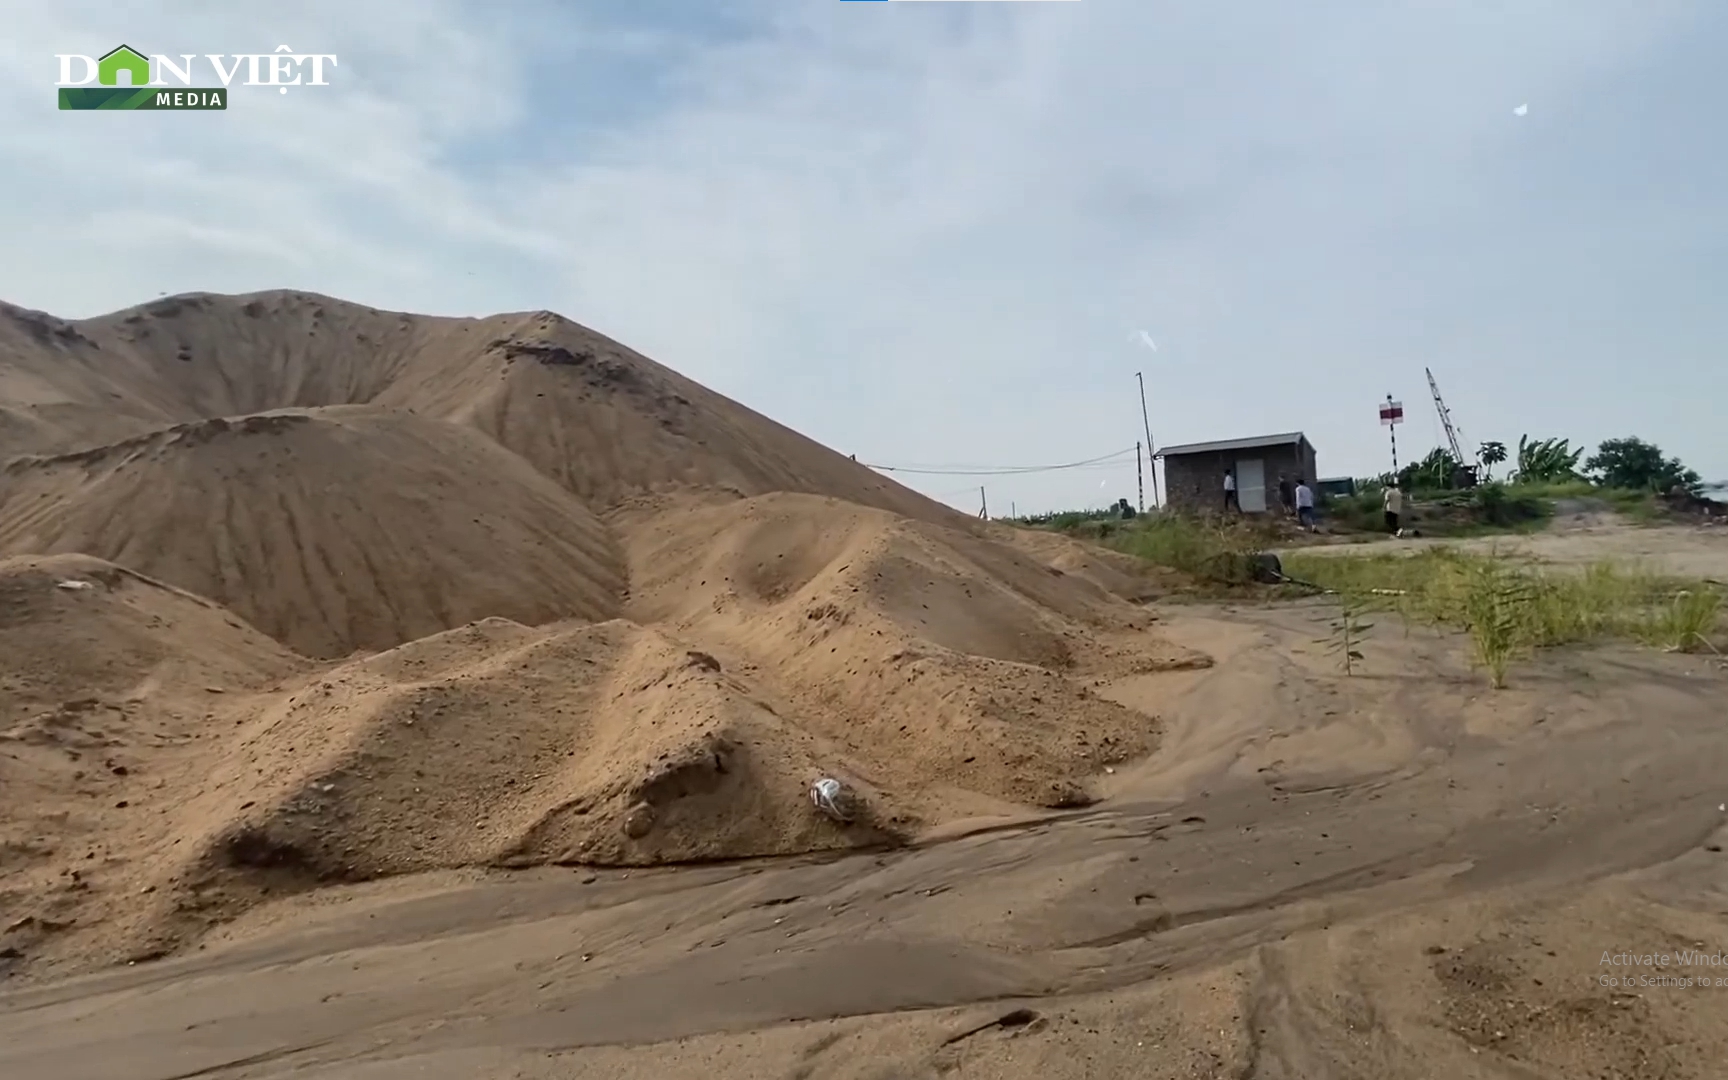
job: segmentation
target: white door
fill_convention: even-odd
[[[1239,504],[1241,511],[1249,513],[1266,513],[1267,505],[1265,482],[1265,464],[1263,459],[1238,459],[1236,474]]]

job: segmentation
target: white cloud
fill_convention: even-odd
[[[1155,433],[1172,441],[1305,426],[1330,471],[1376,469],[1381,442],[1371,406],[1389,390],[1417,401],[1423,363],[1434,363],[1471,433],[1513,439],[1524,428],[1591,439],[1638,430],[1717,473],[1728,467],[1706,435],[1666,431],[1668,395],[1600,390],[1620,340],[1657,338],[1669,381],[1724,379],[1698,349],[1715,334],[1681,289],[1609,312],[1616,265],[1642,273],[1723,234],[1722,196],[1671,187],[1602,147],[1635,131],[1603,115],[1604,85],[1665,64],[1704,6],[1539,2],[1491,12],[1417,4],[1261,6],[1253,19],[1188,5],[735,5],[730,8],[515,9],[455,2],[339,4],[323,0],[261,16],[182,2],[135,5],[121,18],[98,4],[60,4],[15,15],[0,49],[0,103],[18,122],[0,156],[3,225],[33,257],[0,268],[0,297],[66,314],[91,314],[168,290],[309,287],[376,305],[451,312],[554,307],[864,459],[1016,462],[1087,459],[1141,439],[1133,371],[1146,369]],[[236,93],[228,114],[62,115],[52,108],[53,52],[100,52],[123,39],[149,51],[268,51],[281,43],[342,56],[329,88]],[[1089,483],[1058,474],[1004,481],[993,504],[1099,500]],[[88,168],[104,148],[146,131],[154,151],[118,185]],[[155,276],[142,284],[109,256],[117,242],[152,252]],[[1545,101],[1542,127],[1505,124],[1509,95]],[[1157,328],[1156,356],[1120,334],[1142,320]],[[1132,461],[1104,486],[1132,492]]]

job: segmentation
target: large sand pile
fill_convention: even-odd
[[[99,318],[71,321],[0,304],[0,456],[85,449],[159,426],[287,408],[369,404],[463,424],[482,430],[599,509],[639,491],[682,485],[730,489],[746,496],[787,489],[827,495],[915,517],[946,521],[959,515],[563,317],[544,311],[459,320],[384,312],[311,294],[275,291],[247,296],[193,295],[169,298]]]
[[[551,862],[640,865],[882,845],[965,819],[1085,805],[1103,772],[1154,748],[1156,719],[1093,694],[1097,677],[1198,662],[1153,635],[1147,613],[1120,598],[1146,589],[1130,566],[1083,556],[1061,540],[1025,544],[929,501],[590,332],[547,313],[455,321],[379,312],[318,297],[283,293],[244,297],[189,296],[79,323],[6,308],[0,315],[0,551],[14,560],[0,617],[0,688],[20,702],[0,719],[14,725],[133,695],[157,725],[91,767],[95,744],[33,740],[31,754],[61,756],[0,812],[8,859],[29,863],[34,884],[15,894],[31,958],[169,948],[262,898],[343,881],[442,868]],[[839,777],[856,793],[856,821],[841,825],[814,812],[805,792],[819,776]],[[87,739],[119,739],[107,721]],[[93,582],[62,590],[59,574]]]

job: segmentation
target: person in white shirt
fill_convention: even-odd
[[[1235,478],[1232,469],[1226,468],[1223,477],[1224,507],[1226,511],[1233,509],[1239,510]]]
[[[1402,500],[1402,492],[1395,482],[1386,486],[1383,492],[1383,504],[1385,524],[1389,532],[1396,536],[1402,536],[1401,522]]]
[[[1295,490],[1295,504],[1300,527],[1312,531],[1314,527],[1314,492],[1308,485],[1305,479],[1299,477]]]

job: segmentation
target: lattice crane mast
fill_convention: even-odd
[[[1448,441],[1449,447],[1454,460],[1461,466],[1478,464],[1475,455],[1466,457],[1461,445],[1460,434],[1453,422],[1431,369],[1425,368],[1427,379],[1438,415]]]

